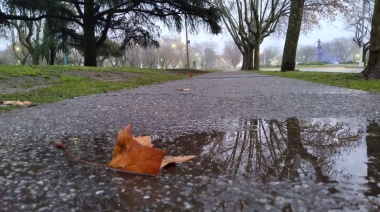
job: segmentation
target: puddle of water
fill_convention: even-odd
[[[140,210],[234,210],[292,210],[296,211],[315,210],[377,210],[380,203],[380,129],[379,120],[350,123],[337,119],[321,119],[299,120],[294,117],[284,120],[245,119],[237,120],[228,120],[229,130],[223,130],[204,132],[190,132],[171,138],[155,135],[153,142],[157,148],[164,149],[171,155],[198,155],[192,161],[162,170],[161,176],[149,177],[122,173],[100,168],[84,165],[39,142],[26,142],[22,144],[2,144],[0,151],[3,159],[0,165],[0,207],[6,211],[15,210],[118,210],[126,208]],[[65,146],[74,154],[83,159],[100,163],[108,163],[112,155],[114,139],[110,134],[93,139],[73,137],[64,139]]]

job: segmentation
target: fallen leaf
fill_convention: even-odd
[[[2,103],[3,105],[7,105],[22,106],[28,106],[32,104],[30,101],[3,101]]]
[[[188,77],[193,77],[193,75],[194,74],[190,73],[189,72]]]
[[[189,91],[191,89],[185,88],[176,88],[176,91]]]
[[[156,149],[145,145],[140,144],[133,136],[132,131],[132,125],[128,124],[127,126],[119,131],[114,149],[114,154],[112,160],[108,165],[109,166],[115,168],[121,169],[126,171],[131,172],[146,174],[159,174],[159,169],[161,168],[161,164],[166,152],[163,150]]]
[[[196,157],[195,155],[190,155],[186,156],[166,156],[164,157],[162,162],[161,164],[161,168],[162,168],[168,165],[169,164],[178,163],[182,163],[187,161]]]

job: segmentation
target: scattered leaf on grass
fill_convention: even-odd
[[[7,105],[22,106],[28,106],[32,104],[30,101],[3,101],[2,103],[3,105]]]

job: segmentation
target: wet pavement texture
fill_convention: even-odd
[[[150,211],[358,211],[378,211],[380,203],[380,117],[379,112],[380,94],[323,85],[303,81],[242,72],[223,72],[201,75],[193,78],[109,93],[76,98],[55,103],[20,109],[0,114],[0,211],[122,211],[127,210]],[[165,169],[156,177],[129,174],[83,164],[70,158],[52,146],[53,141],[61,140],[73,154],[85,160],[107,164],[111,159],[115,140],[118,130],[129,122],[133,122],[135,135],[152,135],[154,145],[158,148],[167,150],[168,155],[198,155],[194,160]],[[176,91],[176,88],[188,88],[188,91]]]

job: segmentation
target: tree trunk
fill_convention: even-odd
[[[253,70],[259,70],[260,68],[260,43],[261,37],[260,35],[256,35],[255,40],[254,58],[254,65]]]
[[[380,79],[380,38],[379,40],[380,34],[380,0],[376,0],[375,2],[373,15],[372,20],[372,27],[371,31],[370,42],[369,59],[368,64],[364,71],[362,72],[363,76],[367,79]]]
[[[253,70],[253,57],[254,49],[255,49],[253,45],[247,45],[246,49],[245,47],[244,50],[242,66],[241,70]]]
[[[298,43],[302,20],[302,17],[305,0],[291,0],[291,5],[289,19],[288,27],[286,37],[284,48],[283,55],[281,70],[282,71],[288,71],[295,70],[296,60],[297,47]]]
[[[55,53],[54,48],[51,48],[49,54],[50,52],[50,58],[49,56],[50,62],[49,60],[49,65],[54,65],[55,61]]]
[[[84,66],[96,66],[97,64],[96,58],[97,52],[96,54],[97,48],[96,44],[95,31],[94,9],[94,0],[85,0],[84,9],[83,27],[84,39],[83,51],[84,59]]]
[[[241,70],[246,70],[247,69],[248,59],[248,55],[246,49],[242,55],[243,56],[242,61],[242,65]]]

